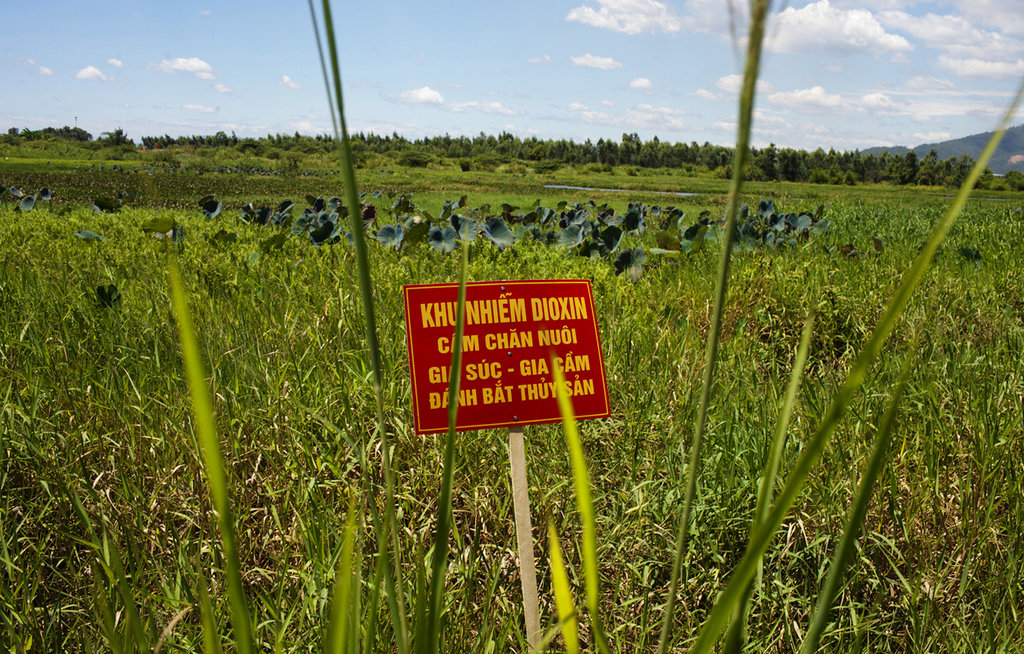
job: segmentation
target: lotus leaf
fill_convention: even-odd
[[[436,225],[429,228],[427,236],[427,241],[430,247],[443,253],[447,253],[453,251],[456,247],[456,231],[454,227],[450,225],[444,227],[443,229]]]

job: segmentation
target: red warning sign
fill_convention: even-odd
[[[590,280],[531,280],[467,283],[462,368],[456,429],[461,431],[560,421],[552,365],[560,366],[565,377],[564,389],[572,401],[577,420],[610,416],[606,379]],[[416,432],[425,433],[444,431],[448,428],[447,400],[456,318],[458,283],[403,286]]]

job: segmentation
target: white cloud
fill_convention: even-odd
[[[716,82],[716,87],[727,93],[734,94],[739,94],[742,88],[743,80],[743,75],[737,74],[732,74],[721,77]],[[756,84],[756,89],[758,93],[771,93],[774,89],[772,84],[764,80],[758,80]]]
[[[1024,59],[1018,58],[1015,62],[1001,61],[988,61],[976,58],[958,59],[941,54],[938,59],[940,66],[954,74],[963,77],[969,77],[999,79],[1009,79],[1024,77]]]
[[[845,54],[860,53],[871,54],[904,52],[914,49],[905,37],[886,32],[879,20],[869,11],[861,9],[847,10],[832,7],[829,0],[819,0],[799,9],[788,7],[778,14],[776,24],[766,39],[766,50],[787,53],[811,52],[817,54]]]
[[[641,78],[643,77],[632,80],[629,84],[630,87],[636,89],[651,89],[652,85],[651,81],[647,78]]]
[[[955,57],[990,59],[1003,59],[1015,56],[1024,48],[1024,43],[1016,39],[1006,37],[998,31],[986,31],[978,28],[962,16],[952,15],[939,15],[931,13],[919,16],[900,11],[887,11],[879,13],[879,19],[892,29],[906,33],[929,47],[943,51]]]
[[[862,96],[859,101],[859,105],[865,109],[876,110],[893,109],[896,105],[892,98],[881,92],[876,92]]]
[[[577,102],[573,102],[568,105],[568,109],[571,111],[588,111],[589,107],[582,103]]]
[[[709,101],[715,101],[719,99],[715,94],[705,89],[698,89],[695,93],[696,96],[704,100]]]
[[[681,20],[672,14],[664,4],[655,0],[596,0],[600,6],[597,10],[590,6],[582,5],[571,10],[566,16],[566,20],[579,22],[596,27],[633,35],[643,32],[678,32],[682,26]]]
[[[213,86],[215,90],[221,93],[232,93],[233,89],[221,83],[217,83]]]
[[[602,111],[586,110],[581,111],[578,115],[585,123],[599,126],[640,130],[679,130],[686,127],[683,117],[685,113],[681,110],[665,106],[655,106],[648,104],[640,104],[614,114]]]
[[[824,109],[834,109],[840,107],[843,103],[841,96],[827,93],[822,86],[818,85],[808,89],[800,89],[792,91],[771,93],[766,97],[769,102],[799,111],[814,111]]]
[[[549,54],[545,54],[539,57],[528,58],[527,62],[531,64],[550,64],[552,60]]]
[[[608,107],[612,107],[614,106],[614,102],[608,99],[602,99],[600,102],[601,105]]]
[[[45,66],[40,65],[37,70],[37,74],[41,76],[54,76],[53,70]]]
[[[948,132],[929,132],[927,133],[915,133],[914,137],[920,140],[921,143],[935,143],[951,139],[952,135]]]
[[[299,84],[292,79],[289,75],[283,75],[278,81],[278,85],[292,89],[297,89],[301,88]]]
[[[1019,0],[955,0],[955,5],[962,15],[973,24],[985,25],[999,30],[1002,34],[1024,36],[1024,17]]]
[[[951,81],[928,76],[916,76],[908,79],[904,86],[913,90],[923,90],[928,91],[953,89],[954,85]]]
[[[440,105],[444,104],[444,97],[437,91],[427,86],[422,87],[422,88],[406,91],[400,95],[400,99],[404,102],[414,104],[427,104]]]
[[[75,76],[76,79],[107,82],[112,80],[112,78],[106,76],[97,68],[90,65],[80,70]]]
[[[172,59],[163,59],[159,64],[155,63],[148,63],[147,68],[167,73],[184,72],[192,74],[199,79],[210,80],[214,79],[213,70],[212,66],[208,63],[196,57],[184,58],[179,57]]]
[[[617,61],[610,57],[601,57],[588,53],[582,55],[570,57],[573,64],[580,66],[604,70],[612,70],[622,67],[622,63]]]
[[[205,113],[214,113],[216,110],[212,107],[202,105],[192,104],[182,104],[182,109],[192,112]]]
[[[116,58],[108,58],[107,63],[119,69],[125,67],[122,61]]]
[[[461,112],[467,109],[472,109],[480,111],[484,113],[505,115],[510,116],[518,115],[517,111],[508,107],[497,101],[486,102],[476,101],[457,103],[450,105],[452,111]]]

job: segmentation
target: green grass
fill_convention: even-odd
[[[203,634],[196,598],[208,582],[220,630],[229,627],[212,515],[208,510],[160,244],[142,233],[139,225],[163,211],[128,209],[117,215],[17,213],[0,209],[0,453],[0,542],[4,643],[80,650],[105,642],[93,607],[95,554],[68,497],[77,492],[93,525],[104,525],[123,565],[150,643],[186,608],[164,642],[169,651],[200,648]],[[883,475],[823,643],[834,649],[975,649],[991,643],[1022,644],[1015,617],[1021,603],[1022,437],[1024,271],[1018,213],[1011,206],[972,204],[954,227],[927,281],[909,305],[894,344],[904,350],[920,331],[920,362],[894,430],[892,464]],[[186,248],[179,260],[214,403],[237,525],[238,548],[258,646],[297,652],[318,643],[345,530],[346,491],[377,477],[377,466],[361,464],[359,450],[380,451],[352,250],[343,244],[315,249],[294,239],[253,265],[248,259],[267,232],[226,215],[210,223],[193,212],[171,212],[186,228]],[[761,474],[807,308],[817,308],[816,329],[781,473],[785,474],[940,211],[837,200],[826,207],[834,231],[790,255],[750,254],[735,257],[718,364],[719,399],[709,405],[704,468],[695,504],[684,600],[673,622],[674,648],[682,647],[696,632],[746,540]],[[685,481],[678,443],[694,416],[702,348],[713,290],[716,249],[649,269],[636,284],[615,276],[609,265],[523,242],[503,253],[480,241],[470,249],[469,278],[585,277],[593,280],[614,413],[610,420],[579,424],[592,482],[601,579],[600,611],[614,648],[653,647],[670,570],[671,533]],[[797,646],[858,478],[856,471],[869,452],[868,437],[899,374],[899,359],[883,356],[766,555],[748,626],[752,647]],[[498,432],[460,434],[455,443],[454,511],[444,637],[472,651],[517,648],[522,629],[514,561],[507,554],[514,540],[505,440]],[[402,566],[408,579],[428,566],[442,466],[441,439],[413,435],[401,306],[401,284],[457,280],[458,258],[421,247],[397,254],[369,244],[379,321],[387,425],[392,431]],[[527,429],[532,505],[559,526],[569,570],[580,570],[579,535],[565,446],[557,426]],[[372,615],[364,600],[361,619],[375,623],[382,643],[393,637],[384,600]],[[93,289],[114,282],[124,297],[118,310],[99,308]],[[239,234],[239,243],[218,247],[203,239],[224,227]],[[829,250],[851,240],[868,255],[851,261]],[[956,253],[961,246],[979,247],[984,259],[976,266]],[[89,243],[72,236],[84,228],[107,239]],[[124,610],[123,596],[110,594],[112,615]],[[541,567],[541,592],[550,598],[550,576]],[[886,243],[881,254],[871,248],[874,233]],[[590,643],[589,623],[583,621],[580,638]],[[364,583],[376,574],[363,564]]]
[[[540,569],[548,642],[600,651],[712,650],[731,619],[726,651],[851,651],[1012,650],[1020,648],[1022,484],[1024,302],[1018,208],[982,202],[947,201],[933,191],[876,196],[783,185],[741,188],[742,156],[727,199],[710,179],[689,180],[710,194],[675,204],[735,216],[738,202],[770,194],[785,211],[826,198],[832,229],[787,251],[730,251],[728,236],[696,253],[653,261],[638,282],[615,276],[611,265],[525,239],[503,252],[480,239],[456,258],[416,244],[396,253],[364,238],[355,176],[345,130],[338,58],[327,1],[325,78],[341,156],[341,178],[265,178],[200,171],[4,172],[22,185],[55,187],[58,206],[26,214],[0,206],[0,488],[0,610],[8,650],[149,651],[439,651],[523,651],[504,439],[489,431],[427,438],[411,430],[400,288],[408,282],[581,276],[593,280],[613,408],[611,419],[578,425],[563,401],[564,445],[556,427],[530,427],[531,503],[548,521],[551,569]],[[263,252],[267,229],[239,223],[230,210],[283,188],[293,197],[313,182],[343,186],[355,242],[314,248],[300,237]],[[545,200],[544,178],[515,163],[496,175],[372,170],[401,192],[417,192],[421,211],[470,190],[488,202]],[[614,170],[587,175],[586,186],[631,187],[631,194],[597,193],[598,200],[662,202],[652,191],[682,186],[653,172],[614,183]],[[737,151],[746,153],[763,18],[752,20]],[[230,211],[214,221],[176,211],[216,187]],[[116,216],[89,213],[90,201],[130,186],[142,194]],[[185,244],[153,240],[146,225],[184,226]],[[651,231],[629,237],[622,246],[652,248]],[[87,242],[73,235],[83,228],[106,238]],[[118,302],[96,287],[118,286]]]

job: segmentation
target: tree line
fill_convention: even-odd
[[[504,131],[497,135],[457,136],[446,135],[410,139],[396,133],[385,135],[357,132],[350,137],[357,160],[374,154],[409,166],[423,166],[448,160],[456,161],[464,170],[496,168],[500,164],[519,161],[530,164],[539,170],[553,170],[562,165],[629,166],[639,168],[670,168],[725,177],[731,176],[732,148],[719,145],[662,141],[657,137],[644,141],[635,133],[624,133],[618,141],[613,139],[583,140],[523,138]],[[934,150],[921,158],[912,150],[899,154],[816,149],[809,151],[770,146],[753,149],[747,178],[754,181],[782,181],[833,184],[883,183],[957,187],[963,182],[975,161],[967,155],[940,160]],[[295,155],[328,154],[334,150],[334,139],[329,135],[275,134],[257,138],[239,136],[221,131],[212,135],[142,136],[142,147],[151,150],[174,148],[230,148],[242,155],[277,158],[286,151]],[[93,138],[85,129],[66,127],[35,130],[10,128],[6,141],[52,139],[86,142]],[[112,132],[105,132],[98,140],[108,145],[134,144],[120,128]],[[1014,190],[1024,190],[1024,175],[1008,175],[1004,183]]]

